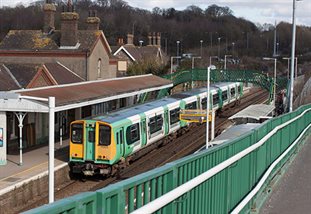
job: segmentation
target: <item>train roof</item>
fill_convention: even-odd
[[[222,88],[227,87],[231,85],[234,85],[236,83],[234,82],[218,82],[220,83],[215,83],[214,86],[218,88]]]
[[[197,88],[190,91],[187,91],[172,95],[171,97],[181,99],[186,98],[188,97],[197,95],[202,93],[206,93],[206,87],[202,87],[204,88]],[[211,84],[210,89],[212,94],[213,90],[217,90],[217,88],[212,85]]]
[[[111,114],[97,116],[91,119],[97,120],[101,120],[109,123],[113,123],[120,120],[131,117],[131,116],[138,115],[144,112],[160,107],[167,105],[167,104],[179,101],[179,99],[171,98],[172,97],[167,97],[158,100],[135,106],[121,110],[115,112],[109,113]]]

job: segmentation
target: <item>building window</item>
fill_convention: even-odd
[[[100,78],[101,76],[101,58],[98,59],[97,72],[97,78]]]

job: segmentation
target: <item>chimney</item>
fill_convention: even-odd
[[[55,24],[54,26],[55,19],[55,15],[56,9],[55,5],[50,2],[50,0],[46,0],[46,2],[43,6],[44,16],[44,26],[43,31],[44,33],[48,33],[53,29],[55,29]]]
[[[127,45],[134,45],[133,42],[134,37],[133,34],[128,33],[127,36]]]
[[[157,33],[153,32],[153,45],[156,45],[156,34]]]
[[[61,46],[74,46],[77,44],[78,40],[77,36],[78,30],[78,24],[79,14],[74,11],[70,0],[68,0],[67,9],[66,13],[65,11],[61,13],[61,38],[60,42]]]
[[[161,34],[159,31],[157,34],[157,45],[160,49],[161,45]]]
[[[149,40],[148,46],[151,46],[152,44],[152,36],[150,32],[148,35],[148,42]]]
[[[89,11],[89,15],[86,21],[87,25],[87,30],[92,30],[94,31],[99,30],[100,19],[97,16],[97,12],[95,11]]]
[[[120,46],[124,45],[124,43],[123,38],[118,38],[117,45]]]

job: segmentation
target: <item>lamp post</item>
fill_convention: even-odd
[[[220,43],[221,37],[218,37],[218,57],[220,57]]]
[[[203,40],[200,40],[200,55],[202,58],[202,50],[203,44]]]
[[[288,67],[287,78],[289,79],[290,64],[290,59],[292,58],[288,57],[284,57],[281,59],[288,60]],[[295,57],[295,75],[297,79],[297,72],[298,64],[297,66],[298,61],[297,63],[298,59],[299,58]]]
[[[296,5],[296,1],[301,1],[299,0],[293,0],[293,7],[292,24],[292,42],[291,59],[291,67],[290,84],[290,88],[289,111],[292,112],[293,108],[293,99],[294,81],[294,61],[295,53],[296,29],[295,11]]]
[[[227,57],[231,57],[233,55],[225,55],[224,67],[225,71],[227,67],[226,65],[226,61]]]
[[[171,76],[173,72],[173,60],[175,59],[179,59],[182,57],[178,56],[172,56],[171,59],[171,67],[170,72]],[[177,60],[177,62],[178,62],[178,61]]]
[[[177,48],[176,46],[177,49],[176,50],[176,55],[178,58],[179,55],[179,49],[180,41],[178,41],[180,40],[176,41]],[[179,62],[177,58],[177,65],[179,64]]]
[[[235,42],[232,42],[232,55],[234,55],[234,52]]]
[[[207,99],[206,116],[206,149],[208,149],[209,145],[209,111],[210,105],[209,107],[210,97],[210,85],[209,87],[210,83],[210,73],[211,67],[210,65],[207,69]]]
[[[275,58],[265,58],[267,57],[263,58],[263,60],[274,60],[274,79],[273,94],[273,99],[274,101],[273,102],[275,107],[276,91],[276,71],[277,59]]]
[[[209,66],[213,65],[212,64],[212,59],[215,58],[219,58],[216,56],[210,56],[210,61]]]
[[[192,69],[194,69],[194,63],[195,59],[201,59],[203,57],[200,56],[198,57],[192,57]]]

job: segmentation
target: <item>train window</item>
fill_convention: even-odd
[[[124,141],[123,130],[124,129],[120,130],[120,142],[122,145]]]
[[[120,140],[119,135],[120,135],[118,131],[116,135],[117,143],[118,144],[120,144]]]
[[[150,134],[152,134],[162,129],[163,123],[163,119],[162,115],[157,115],[157,116],[150,118],[149,121],[148,125],[149,125]]]
[[[207,108],[207,98],[203,98],[201,102],[201,105],[203,110]]]
[[[235,88],[231,88],[230,93],[232,98],[233,97],[235,96]]]
[[[139,124],[137,123],[138,124],[134,124],[128,127],[126,131],[127,139],[128,144],[132,144],[139,140],[140,139],[139,130]]]
[[[197,108],[196,101],[194,101],[194,102],[186,104],[185,109],[196,109]]]
[[[99,128],[99,145],[109,146],[111,143],[111,128],[108,126],[104,125],[100,125]]]
[[[74,143],[80,144],[83,143],[83,124],[72,124],[71,127],[71,142]]]
[[[178,122],[179,122],[179,120],[180,108],[177,108],[170,111],[170,125],[174,124]]]
[[[240,95],[241,90],[241,86],[239,84],[238,88],[238,92]]]
[[[92,131],[88,131],[88,141],[92,143],[96,142],[95,141],[95,131],[91,130]]]
[[[213,105],[215,105],[219,104],[219,98],[218,94],[214,94],[213,97]]]
[[[228,91],[226,90],[222,92],[222,101],[226,101],[228,98]]]

